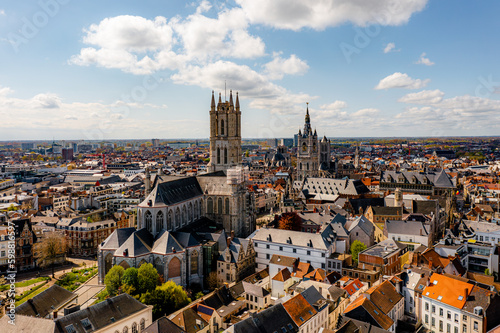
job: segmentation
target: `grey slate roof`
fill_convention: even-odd
[[[270,307],[258,313],[252,314],[246,319],[233,325],[232,329],[234,333],[264,333],[283,332],[282,328],[285,328],[287,333],[295,333],[299,331],[298,328],[290,316],[281,303]]]
[[[151,205],[154,207],[165,205],[171,205],[203,195],[203,193],[196,177],[176,178],[172,180],[172,176],[165,181],[161,178],[155,179],[156,184],[153,188],[151,192],[141,204],[140,206],[147,205],[151,199]]]
[[[152,252],[160,254],[164,254],[176,252],[181,252],[185,250],[182,246],[169,231],[163,230],[155,242],[151,251]]]
[[[315,310],[319,311],[327,305],[327,303],[325,299],[318,291],[314,286],[310,286],[310,287],[303,291],[301,294],[306,300],[309,304],[315,308]]]
[[[102,302],[84,309],[75,312],[55,320],[56,326],[55,332],[66,333],[66,327],[72,325],[77,333],[86,333],[90,332],[84,328],[81,320],[88,319],[92,326],[92,331],[97,331],[109,325],[115,321],[121,320],[148,307],[127,294],[121,294],[119,295],[108,299]]]
[[[45,318],[47,315],[51,314],[54,310],[58,309],[63,305],[68,302],[73,298],[76,297],[76,294],[63,288],[58,285],[54,284],[46,290],[20,305],[16,309],[16,315],[22,315]]]
[[[421,222],[416,221],[386,220],[384,229],[390,234],[400,234],[418,236],[428,236],[430,227]]]
[[[295,181],[293,185],[294,189],[300,190],[301,189],[307,193],[307,195],[315,194],[334,195],[358,195],[369,192],[369,189],[363,184],[361,180],[345,179],[341,179],[319,178],[310,177],[303,182],[299,181]]]
[[[153,246],[154,240],[152,235],[144,228],[133,233],[115,252],[114,256],[122,256],[126,249],[128,252],[128,257],[135,257],[145,255],[151,252]]]
[[[350,233],[355,227],[359,227],[360,229],[368,235],[372,235],[374,232],[375,228],[373,224],[364,216],[363,215],[352,221],[348,221],[346,224],[346,228]]]
[[[200,243],[191,233],[181,232],[172,232],[172,234],[182,247],[186,248],[189,247],[196,246],[200,245]]]
[[[264,297],[268,295],[269,295],[269,291],[268,291],[260,286],[250,283],[243,281],[242,284],[245,293],[259,297]]]
[[[442,170],[436,172],[430,171],[426,172],[414,171],[398,171],[386,170],[381,175],[381,182],[396,183],[402,183],[399,178],[403,177],[404,183],[429,184],[441,188],[455,188],[449,176]]]
[[[112,249],[116,250],[117,249],[129,238],[131,234],[135,232],[137,230],[136,229],[132,227],[130,228],[123,228],[114,230],[112,234],[106,238],[106,240],[101,244],[100,248],[103,249]]]

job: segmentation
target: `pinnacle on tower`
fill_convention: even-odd
[[[238,112],[240,108],[239,99],[238,92],[236,92],[236,102],[235,107]]]
[[[216,104],[215,103],[214,92],[212,89],[212,96],[211,105],[212,109],[215,108]]]
[[[232,90],[230,90],[230,95],[229,104],[230,106],[234,106],[233,103]]]
[[[219,91],[219,98],[218,102],[219,104],[222,103],[221,97],[221,93]]]

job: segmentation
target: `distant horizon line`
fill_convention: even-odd
[[[58,142],[62,141],[77,142],[105,142],[128,141],[152,141],[153,139],[157,139],[161,141],[210,141],[210,138],[150,138],[148,139],[111,139],[95,140],[73,139],[22,139],[0,140],[0,143],[19,142]],[[486,135],[482,136],[368,136],[364,137],[360,136],[346,137],[348,136],[332,137],[327,136],[327,139],[341,140],[342,139],[353,139],[357,140],[362,139],[431,139],[435,138],[438,139],[471,138],[500,138],[500,135]],[[248,141],[252,140],[257,141],[288,139],[294,140],[294,137],[259,138],[251,138],[242,138],[241,141]]]

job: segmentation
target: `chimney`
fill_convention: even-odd
[[[464,293],[465,291],[465,300],[467,300],[469,293],[468,287],[467,289],[466,287]]]
[[[232,238],[231,237],[227,237],[227,246],[229,247],[232,240]]]
[[[232,240],[236,237],[235,236],[234,230],[231,230],[230,235],[231,240]]]
[[[54,311],[53,314],[53,319],[57,319],[57,311]]]

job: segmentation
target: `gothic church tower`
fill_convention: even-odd
[[[301,132],[299,128],[298,139],[297,164],[297,179],[302,181],[307,177],[317,177],[319,172],[319,158],[318,139],[316,129],[313,134],[311,126],[308,106],[307,107],[303,132]]]
[[[210,114],[210,161],[208,171],[213,172],[227,169],[241,164],[242,155],[241,146],[241,114],[238,93],[236,93],[236,100],[233,105],[232,89],[230,92],[229,101],[222,102],[220,92],[217,106],[215,102],[214,92],[212,90],[212,96]]]

